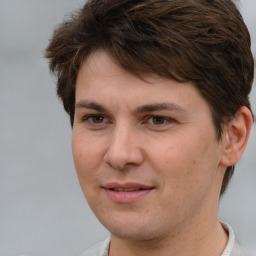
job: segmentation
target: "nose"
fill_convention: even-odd
[[[116,126],[113,130],[111,134],[109,145],[107,149],[104,157],[104,161],[110,166],[114,169],[118,170],[122,170],[128,166],[139,166],[143,162],[144,158],[143,154],[142,145],[140,145],[140,141],[138,133],[127,125],[119,125],[121,126]]]

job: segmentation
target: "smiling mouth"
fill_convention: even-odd
[[[155,188],[152,186],[132,182],[126,183],[121,183],[111,182],[104,185],[103,188],[106,189],[117,192],[131,192],[143,190],[150,190]]]
[[[111,191],[122,192],[130,192],[142,190],[146,190],[145,189],[139,188],[110,188]]]
[[[153,187],[141,184],[131,183],[122,184],[114,183],[109,183],[102,187],[110,200],[116,203],[126,204],[128,203],[132,203],[140,200],[144,198],[152,192],[155,188],[156,187]]]

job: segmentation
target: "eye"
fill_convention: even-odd
[[[168,124],[174,121],[172,120],[174,119],[164,117],[162,116],[150,116],[148,120],[149,124],[154,125],[161,125]]]
[[[104,124],[108,122],[107,118],[102,115],[89,115],[85,117],[84,116],[83,121],[85,121],[92,125],[103,124]]]
[[[104,117],[103,116],[95,115],[94,116],[90,116],[85,119],[93,123],[103,123],[104,121]]]
[[[167,121],[166,120],[164,117],[158,116],[154,116],[152,117],[151,118],[151,123],[158,125],[163,124]]]

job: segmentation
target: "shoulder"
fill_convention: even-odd
[[[107,237],[105,240],[98,243],[89,248],[80,255],[81,256],[108,256],[108,251],[110,239],[110,237]]]

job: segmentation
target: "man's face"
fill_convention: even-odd
[[[189,83],[182,84],[155,76],[145,76],[143,80],[134,76],[117,66],[111,58],[100,50],[94,54],[81,66],[76,85],[76,105],[72,140],[74,160],[80,183],[85,196],[94,213],[106,228],[115,236],[133,239],[149,239],[168,236],[187,229],[192,225],[196,226],[203,221],[209,223],[209,219],[217,220],[217,213],[219,193],[225,167],[220,164],[222,153],[222,144],[218,141],[208,104],[193,85]]]

